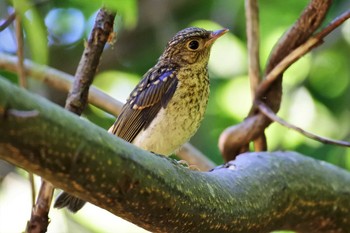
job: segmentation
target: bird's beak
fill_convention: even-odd
[[[205,44],[205,46],[209,46],[213,44],[217,39],[229,31],[229,29],[224,28],[226,29],[215,30],[217,31],[212,31],[210,35],[209,34],[209,39]]]

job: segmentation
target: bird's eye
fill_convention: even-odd
[[[199,42],[197,40],[194,40],[190,41],[187,45],[188,49],[193,50],[195,50],[199,48]]]

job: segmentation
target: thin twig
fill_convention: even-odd
[[[0,32],[4,30],[14,21],[17,16],[15,11],[8,16],[2,24],[0,24]],[[36,0],[35,3],[32,3],[26,2],[28,8],[32,7],[36,7],[47,3],[51,0]]]
[[[36,190],[34,180],[34,174],[29,172],[28,174],[29,176],[29,180],[32,192],[31,191],[32,197],[31,195],[32,203],[32,207],[36,206],[35,205]]]
[[[245,3],[246,14],[247,36],[248,55],[249,69],[249,73],[251,92],[253,99],[254,99],[255,92],[261,80],[260,72],[259,45],[260,47],[259,34],[259,18],[258,5],[257,0],[246,0]]]
[[[92,83],[94,77],[96,73],[103,50],[105,45],[113,32],[113,26],[114,22],[115,14],[114,12],[110,12],[103,8],[101,8],[98,13],[95,20],[95,24],[88,40],[81,59],[78,66],[75,76],[74,82],[71,90],[67,98],[65,108],[70,111],[75,113],[80,116],[86,106],[88,102],[88,98],[89,88]]]
[[[279,117],[265,104],[261,101],[256,101],[256,103],[260,111],[270,119],[286,127],[294,130],[311,139],[321,142],[325,144],[331,144],[346,147],[350,147],[350,142],[343,141],[339,140],[335,140],[319,136],[315,134],[306,131],[302,129],[287,122]]]
[[[345,21],[350,18],[350,9],[335,19],[326,27],[318,33],[309,39],[304,43],[294,50],[287,56],[276,66],[269,72],[265,78],[261,83],[258,88],[256,96],[256,99],[259,99],[267,91],[277,78],[281,78],[280,74],[284,72],[287,68],[301,57],[307,53],[312,49],[321,44],[324,37],[325,37],[331,32]]]
[[[269,60],[266,66],[265,73],[267,74],[289,54],[300,45],[306,42],[319,27],[330,7],[332,2],[331,0],[311,0],[307,6],[306,6],[298,19],[283,36],[274,47],[273,51],[271,52]],[[220,135],[219,146],[221,152],[226,161],[232,160],[240,153],[242,146],[246,147],[251,141],[259,137],[265,129],[271,122],[271,120],[261,113],[259,113],[257,106],[253,105],[247,118],[242,123],[228,128]],[[265,92],[259,94],[259,99],[256,93],[255,99],[258,99],[264,100],[273,111],[277,112],[279,109],[282,97],[282,78],[277,79]]]
[[[48,214],[51,202],[46,204],[45,201],[52,199],[53,191],[53,187],[51,187],[51,191],[49,193],[45,193],[45,189],[43,189],[43,185],[40,189],[39,194],[37,198],[37,202],[35,202],[36,193],[34,181],[34,177],[33,173],[29,172],[29,180],[31,187],[32,204],[32,208],[31,217],[27,224],[26,232],[30,233],[41,232],[41,229],[47,229],[48,223]],[[15,29],[16,33],[17,49],[17,73],[19,81],[19,85],[24,88],[27,88],[27,83],[25,71],[24,66],[24,52],[23,33],[21,15],[16,11]],[[27,112],[19,111],[12,111],[22,117],[31,117],[36,114],[31,111]],[[38,221],[38,219],[44,220],[42,221]]]
[[[68,93],[72,85],[74,78],[72,75],[66,73],[50,67],[43,65],[37,64],[29,60],[25,60],[24,63],[26,73],[28,78],[32,78],[40,81],[58,90]],[[91,86],[89,92],[89,103],[117,117],[119,114],[123,105],[123,103],[115,99],[93,86]],[[11,72],[17,72],[17,57],[15,56],[0,53],[0,69],[5,70]]]
[[[278,78],[282,78],[281,74],[292,64],[312,49],[320,40],[314,37],[311,37],[311,38],[294,50],[288,55],[271,70],[267,75],[265,79],[260,84],[256,93],[256,97],[254,98],[258,99],[262,97],[270,87]]]
[[[16,13],[14,12],[11,14],[10,14],[0,26],[0,32],[4,30],[14,21],[16,17]]]
[[[329,23],[330,24],[315,36],[316,37],[323,38],[333,31],[334,29],[338,27],[348,19],[350,18],[350,10],[347,10],[339,16],[337,17]]]
[[[258,88],[255,98],[255,102],[261,102],[258,98],[261,98],[271,86],[278,78],[282,78],[281,74],[292,64],[304,55],[317,46],[321,44],[324,37],[326,36],[350,17],[350,9],[338,17],[331,22],[328,26],[323,29],[318,33],[309,39],[303,44],[294,50],[287,56],[276,66],[269,72],[265,78],[261,83]],[[289,125],[291,129],[292,128],[303,134],[308,137],[325,143],[343,146],[347,146],[347,142],[345,142],[323,138],[313,134],[305,131],[299,128]],[[271,120],[278,121],[268,116]],[[260,110],[262,105],[258,105]],[[273,112],[273,111],[269,108]]]
[[[245,3],[246,14],[247,36],[248,54],[249,54],[248,58],[249,64],[249,75],[252,99],[256,98],[255,97],[255,93],[260,82],[261,82],[260,67],[259,44],[260,46],[259,33],[259,11],[258,4],[257,0],[246,0]],[[254,140],[254,151],[267,151],[267,146],[266,137],[264,131],[262,131],[260,136]],[[244,147],[240,150],[243,152],[242,150]],[[245,147],[248,149],[250,147]]]
[[[21,18],[20,14],[16,14],[16,19],[15,23],[16,27],[15,27],[16,32],[17,50],[17,58],[18,56],[17,65],[17,72],[19,80],[19,84],[24,88],[28,87],[27,86],[27,83],[25,71],[24,66],[24,58],[23,39],[23,34],[22,27]]]

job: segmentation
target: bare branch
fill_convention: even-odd
[[[290,129],[292,129],[311,139],[318,141],[325,144],[329,144],[341,146],[346,147],[350,147],[350,142],[343,141],[339,140],[335,140],[319,136],[315,134],[306,131],[301,128],[300,128],[289,123],[277,116],[267,105],[260,101],[256,101],[258,102],[256,103],[259,108],[259,110],[273,121],[278,123]]]
[[[52,201],[53,193],[54,190],[52,184],[48,182],[43,180],[40,189],[37,200],[37,202],[33,208],[32,210],[31,217],[30,221],[27,223],[26,232],[35,233],[39,233],[46,232],[49,224],[49,220],[48,215],[50,209],[50,205]]]
[[[4,30],[14,21],[16,17],[16,13],[14,12],[10,14],[0,26],[0,32]]]
[[[301,57],[310,51],[320,40],[314,37],[311,37],[310,39],[300,46],[294,50],[288,55],[269,72],[259,86],[257,91],[256,98],[261,98],[277,79],[281,79],[282,77],[281,75],[287,68]]]
[[[72,85],[74,78],[72,75],[63,72],[53,68],[43,65],[37,64],[29,60],[25,60],[24,63],[26,73],[28,77],[38,80],[56,89],[64,92],[68,92]],[[114,99],[110,96],[93,86],[91,86],[89,92],[89,103],[117,117],[124,103]],[[1,53],[0,52],[0,69],[5,70],[11,72],[17,72],[17,57]]]
[[[261,80],[260,71],[260,63],[259,48],[260,44],[259,37],[259,13],[258,4],[257,0],[246,0],[245,3],[246,14],[247,40],[248,52],[249,56],[248,57],[250,85],[251,89],[252,99],[254,99],[256,90]]]
[[[245,3],[246,15],[247,35],[248,57],[249,77],[250,81],[251,93],[252,99],[255,99],[255,93],[258,86],[261,80],[259,48],[260,44],[259,33],[259,13],[258,4],[257,0],[246,0]],[[267,150],[267,144],[265,134],[263,131],[258,138],[254,140],[254,151],[263,151]],[[241,148],[241,152],[245,148],[247,148],[247,152],[249,150],[249,146]]]
[[[16,31],[17,51],[18,62],[17,63],[17,72],[19,80],[19,84],[24,88],[28,87],[27,86],[27,83],[26,76],[24,68],[24,52],[23,45],[24,47],[23,40],[23,33],[21,16],[20,14],[16,14],[16,18],[15,25]]]
[[[266,136],[264,131],[263,134],[258,137],[259,138],[254,139],[254,151],[258,152],[261,151],[267,151],[268,149],[267,145],[267,141]]]
[[[34,207],[35,203],[36,191],[34,180],[34,174],[32,173],[28,173],[28,175],[30,186],[31,192],[32,196],[31,194],[32,207]]]
[[[334,29],[338,27],[348,19],[350,18],[350,10],[347,10],[347,11],[343,13],[332,21],[330,24],[315,36],[317,38],[323,38],[333,31]]]
[[[272,52],[265,72],[268,73],[272,70],[288,55],[299,46],[306,42],[319,26],[323,20],[331,4],[331,0],[312,0],[298,19],[296,23],[289,29],[279,41]],[[259,113],[256,106],[252,106],[249,116],[240,124],[227,128],[221,135],[219,141],[219,148],[226,160],[233,160],[241,150],[242,147],[246,147],[250,142],[260,136],[265,129],[271,122],[271,120],[261,113]],[[264,93],[256,93],[256,99],[258,94],[261,95],[260,100],[264,101],[276,113],[279,109],[282,95],[282,74],[279,74],[281,77],[277,78]]]
[[[334,20],[326,27],[320,32],[306,41],[306,42],[294,50],[273,68],[267,75],[258,88],[256,98],[261,98],[265,92],[269,89],[276,79],[281,78],[280,74],[282,74],[287,68],[301,57],[317,46],[321,44],[324,38],[331,32],[345,21],[350,18],[350,9]]]
[[[95,24],[93,28],[78,66],[75,76],[74,82],[71,90],[66,101],[66,109],[79,115],[83,112],[88,102],[88,98],[89,88],[92,83],[94,77],[97,70],[102,52],[105,45],[113,32],[113,29],[115,14],[114,12],[110,12],[102,7],[98,13],[95,20]]]

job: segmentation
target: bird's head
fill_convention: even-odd
[[[210,53],[211,46],[215,41],[217,39],[228,31],[228,29],[222,29],[214,31],[208,31],[204,29],[195,27],[190,27],[180,31],[169,41],[163,54],[160,58],[160,61],[169,61],[177,64],[181,66],[194,64],[197,65],[202,65],[206,66],[208,62]]]

